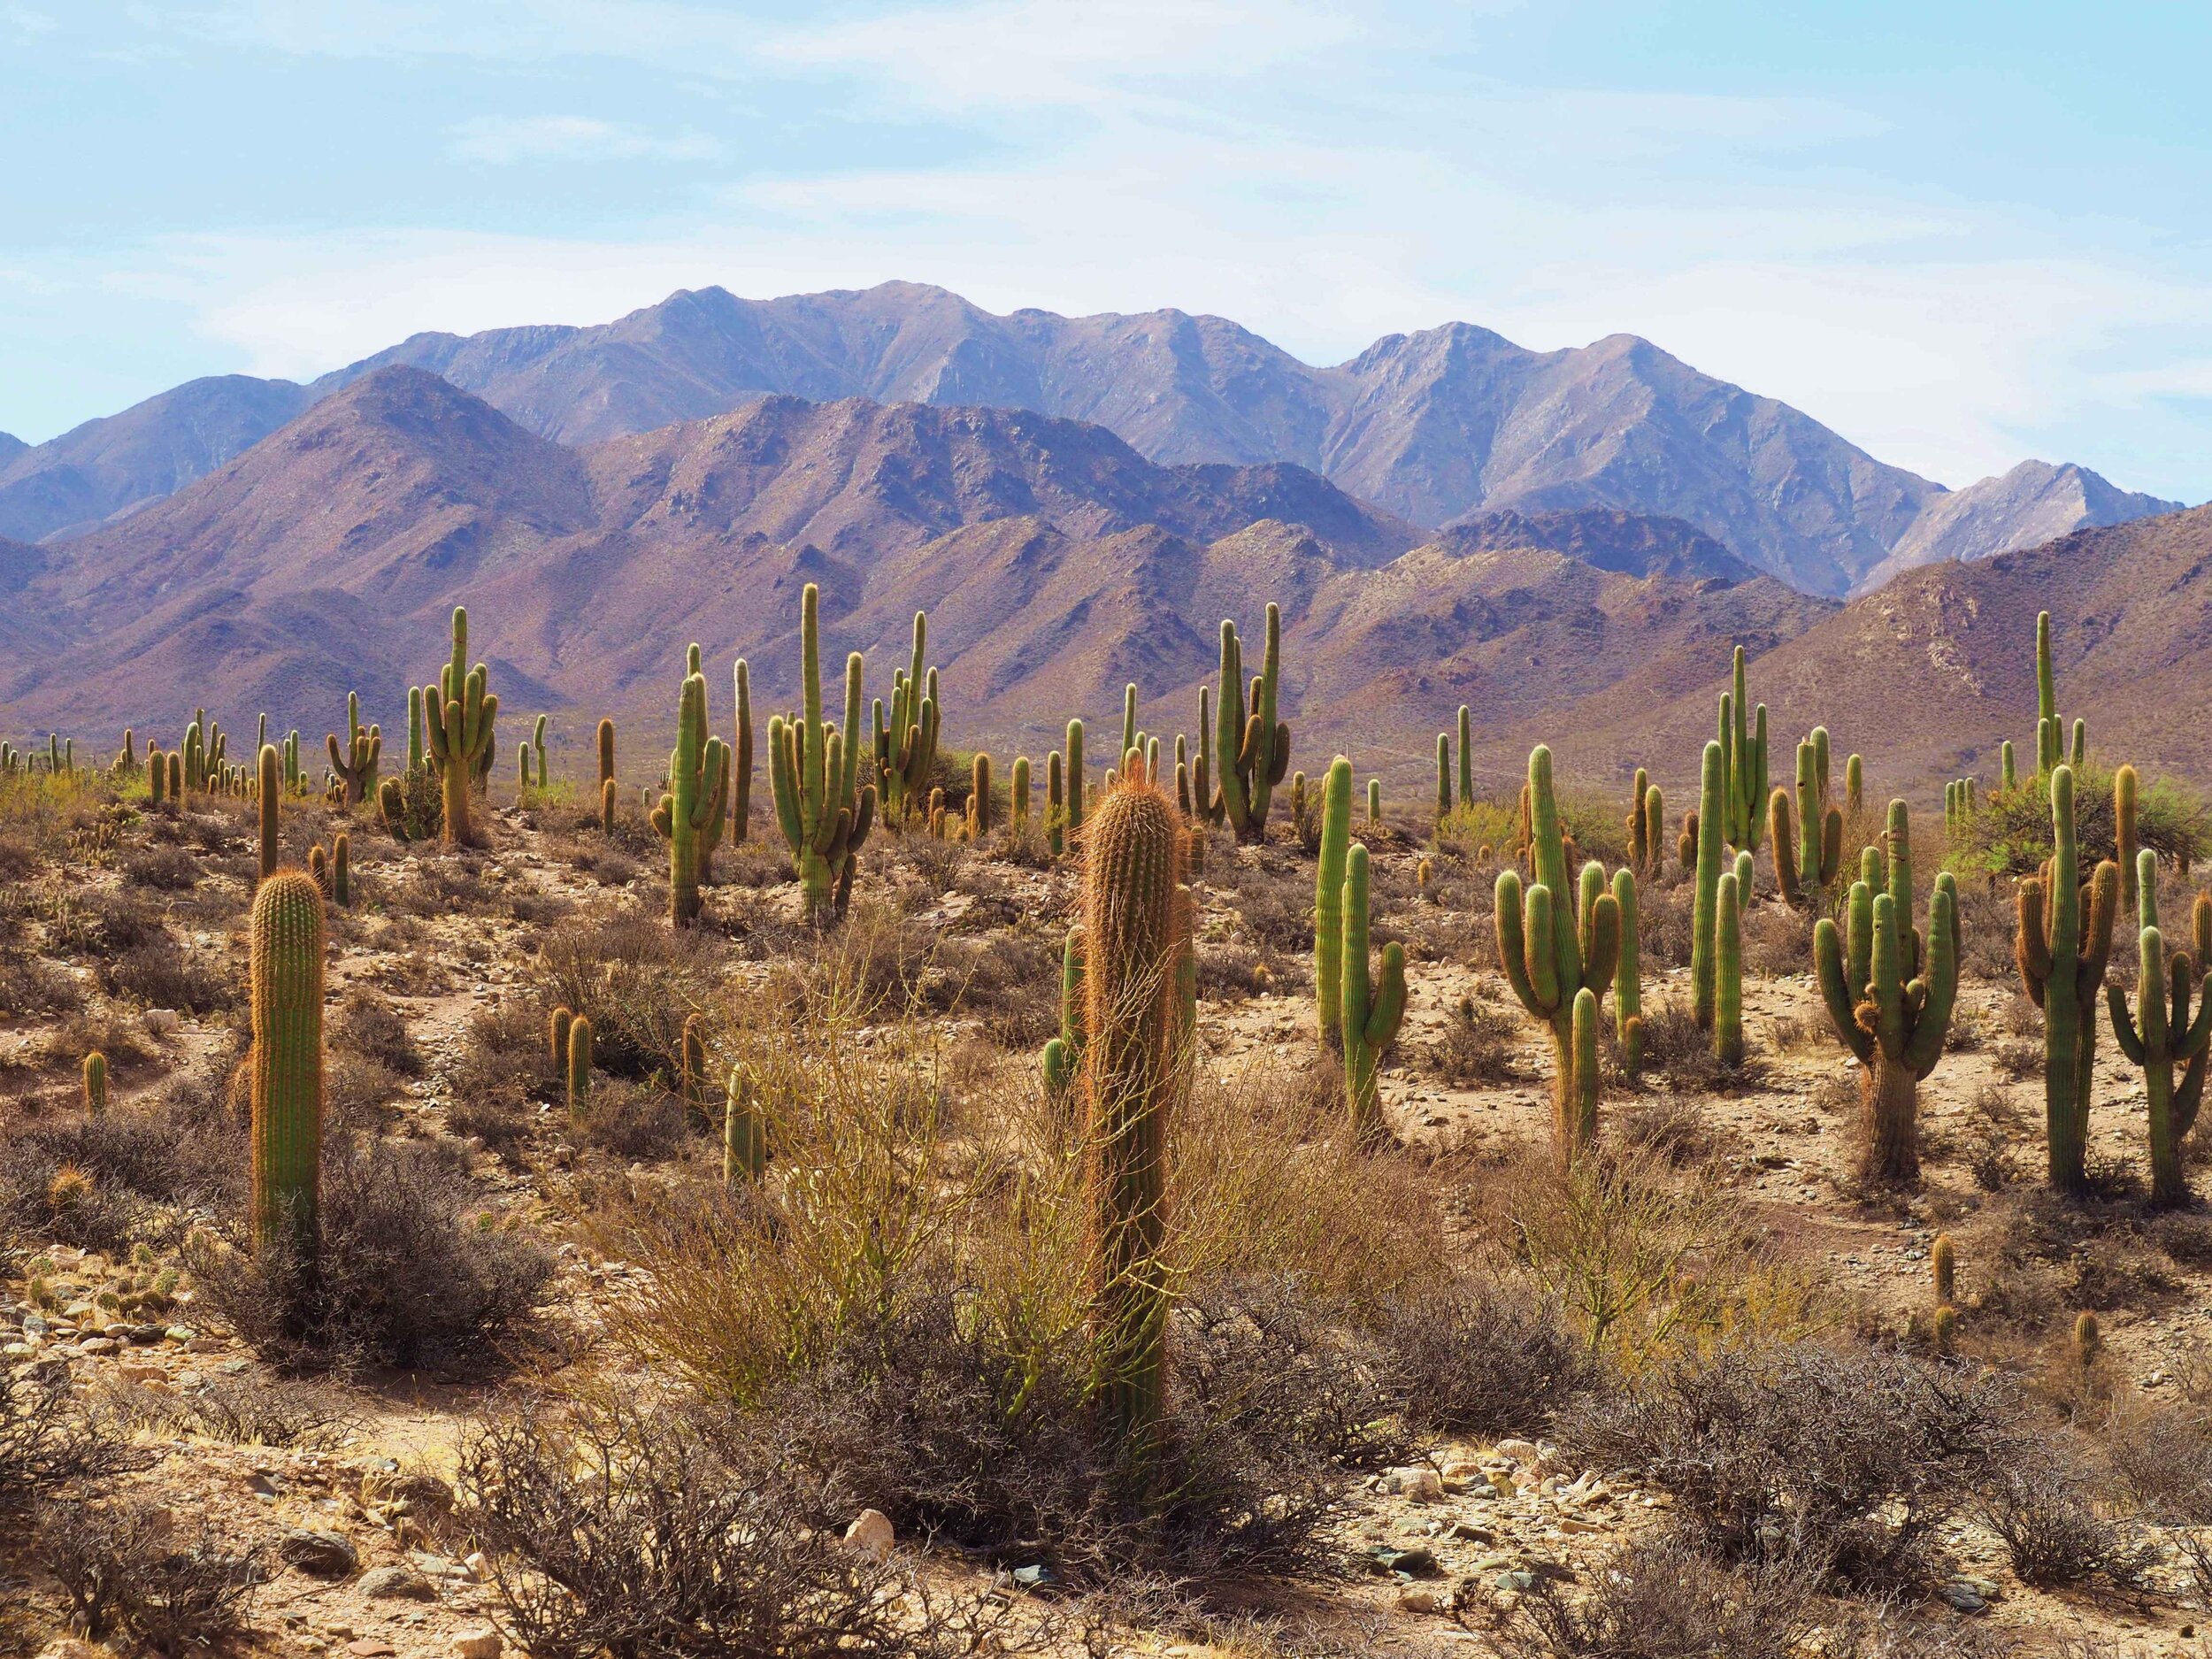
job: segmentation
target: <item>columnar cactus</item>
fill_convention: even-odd
[[[1863,1178],[1873,1183],[1909,1183],[1918,1179],[1917,1087],[1940,1060],[1955,999],[1960,960],[1958,904],[1955,879],[1948,871],[1937,875],[1930,902],[1928,930],[1924,937],[1913,926],[1908,808],[1901,800],[1890,803],[1888,824],[1887,890],[1878,891],[1865,879],[1853,884],[1844,908],[1846,933],[1827,917],[1816,923],[1814,939],[1815,970],[1832,1024],[1842,1045],[1862,1063],[1861,1085],[1865,1122]]]
[[[2085,1141],[2094,1048],[2096,1002],[2108,961],[2120,887],[2117,867],[2108,861],[2098,864],[2089,883],[2079,881],[2072,769],[2062,763],[2050,772],[2049,789],[2054,830],[2054,854],[2039,875],[2018,883],[2016,958],[2027,994],[2045,1012],[2046,1120],[2049,1185],[2063,1194],[2079,1194],[2086,1191]]]
[[[603,787],[615,780],[615,758],[616,728],[611,718],[603,718],[596,727],[595,741],[599,783]]]
[[[680,703],[679,738],[669,761],[669,787],[651,814],[651,823],[670,847],[671,924],[680,928],[695,921],[701,912],[700,881],[724,825],[729,782],[727,746],[710,731],[704,673],[693,672],[684,680]]]
[[[326,734],[326,746],[331,770],[344,788],[344,805],[356,806],[373,797],[377,793],[377,775],[380,753],[380,730],[376,726],[363,727],[358,719],[358,694],[349,692],[347,703],[348,735],[342,749],[336,734]]]
[[[1531,849],[1535,882],[1524,893],[1519,872],[1509,867],[1498,876],[1494,910],[1501,964],[1517,998],[1531,1015],[1548,1025],[1555,1048],[1555,1148],[1563,1167],[1572,1163],[1595,1137],[1601,1079],[1594,1058],[1599,1005],[1615,976],[1621,949],[1623,918],[1618,899],[1606,888],[1602,867],[1594,862],[1584,867],[1578,884],[1571,883],[1568,856],[1553,794],[1551,752],[1540,744],[1531,754],[1527,793],[1532,821]],[[1584,1066],[1578,1023],[1586,1026],[1592,1064]]]
[[[2120,905],[2124,910],[2137,908],[2139,833],[2138,828],[2138,775],[2133,765],[2124,764],[2115,772],[2113,779],[2116,846],[2115,860],[2121,875]],[[2154,895],[2152,902],[2154,910],[2155,859],[2144,867],[2149,872]],[[2154,920],[2143,925],[2155,926]]]
[[[735,705],[734,742],[729,760],[732,801],[732,846],[743,845],[749,836],[751,782],[754,770],[754,730],[749,693],[749,674],[747,661],[741,657],[734,663],[733,678]]]
[[[150,744],[147,753],[147,779],[150,806],[159,810],[165,803],[168,777],[168,761],[164,752]]]
[[[180,803],[183,791],[181,757],[178,752],[173,750],[167,754],[167,797],[173,803]]]
[[[1072,846],[1082,827],[1085,817],[1087,787],[1084,753],[1084,723],[1079,718],[1068,721],[1064,738],[1065,750],[1063,813],[1065,833],[1069,845]]]
[[[1457,711],[1457,736],[1459,748],[1457,780],[1457,801],[1462,807],[1471,806],[1475,799],[1471,760],[1471,710],[1467,705],[1462,704]]]
[[[2009,792],[2016,787],[2017,780],[2016,754],[2013,743],[2009,739],[2001,741],[2000,762],[2000,787],[2004,791]]]
[[[1640,1013],[1640,980],[1638,930],[1639,910],[1637,876],[1626,867],[1615,872],[1611,889],[1619,915],[1619,949],[1614,973],[1616,1042],[1623,1072],[1632,1079],[1641,1071],[1644,1029]]]
[[[1384,947],[1379,972],[1370,960],[1370,853],[1363,844],[1353,843],[1347,851],[1340,895],[1340,1024],[1348,1111],[1354,1139],[1363,1147],[1377,1144],[1386,1136],[1378,1075],[1382,1056],[1395,1040],[1402,1022],[1407,998],[1404,951],[1395,941]]]
[[[1723,802],[1725,817],[1721,827],[1726,842],[1736,849],[1756,851],[1763,826],[1762,820],[1768,796],[1768,718],[1765,704],[1760,703],[1754,717],[1748,701],[1746,652],[1740,645],[1734,649],[1732,692],[1722,695],[1720,712],[1720,741],[1724,748]]]
[[[428,764],[422,687],[409,687],[409,725],[407,767],[411,771],[417,770]]]
[[[556,1005],[548,1016],[547,1031],[549,1062],[556,1070],[565,1069],[567,1061],[569,1035],[575,1017],[574,1012],[565,1004]]]
[[[1707,743],[1702,758],[1700,806],[1695,815],[1695,872],[1691,970],[1694,1020],[1701,1029],[1712,1030],[1716,1009],[1716,960],[1719,885],[1722,879],[1727,768],[1724,748],[1718,741]]]
[[[1649,874],[1658,852],[1653,826],[1647,813],[1647,793],[1650,787],[1647,769],[1637,767],[1632,783],[1631,805],[1625,819],[1629,856],[1628,867],[1640,874]]]
[[[498,698],[488,690],[488,668],[483,664],[467,665],[467,618],[465,608],[456,607],[452,620],[452,657],[441,672],[439,684],[422,687],[429,757],[441,775],[444,842],[454,847],[476,845],[480,839],[471,818],[472,794],[480,773],[490,764]]]
[[[331,890],[334,902],[340,908],[349,908],[350,903],[349,846],[349,833],[341,830],[334,835],[330,859],[331,877]]]
[[[1825,791],[1819,778],[1818,745],[1809,740],[1798,745],[1795,787],[1797,810],[1793,814],[1789,794],[1777,787],[1770,802],[1770,834],[1777,887],[1786,902],[1800,908],[1817,908],[1841,872],[1843,815],[1839,808],[1824,804]]]
[[[1010,810],[1012,825],[1017,835],[1025,832],[1030,821],[1032,804],[1031,764],[1026,755],[1016,757],[1010,770]]]
[[[895,672],[893,692],[887,712],[879,699],[874,710],[874,740],[881,810],[887,825],[902,829],[921,811],[929,790],[935,763],[941,719],[937,670],[926,667],[926,616],[918,611],[914,618],[910,659],[906,669]]]
[[[1168,1359],[1169,1270],[1160,1257],[1165,1237],[1167,1123],[1182,1075],[1178,1007],[1182,960],[1189,950],[1187,900],[1179,880],[1185,837],[1171,803],[1155,785],[1126,779],[1103,799],[1085,842],[1084,916],[1086,1007],[1082,1063],[1087,1129],[1085,1142],[1093,1395],[1099,1429],[1137,1486],[1147,1486],[1159,1447]]]
[[[2200,895],[2194,910],[2196,955],[2177,951],[2169,961],[2158,922],[2154,855],[2146,849],[2139,854],[2139,968],[2134,1013],[2131,1014],[2124,994],[2116,984],[2105,987],[2111,1025],[2121,1050],[2143,1073],[2147,1104],[2154,1202],[2166,1206],[2185,1203],[2190,1197],[2181,1156],[2181,1143],[2193,1126],[2201,1101],[2208,1047],[2212,1047],[2212,996],[2205,996],[2203,961],[2212,942],[2212,901]],[[2199,999],[2192,1018],[2192,995]]]
[[[81,1064],[82,1107],[88,1116],[97,1117],[104,1113],[108,1102],[108,1065],[104,1054],[96,1050],[86,1054]]]
[[[280,794],[278,750],[272,745],[265,745],[259,754],[257,795],[258,855],[257,880],[266,882],[278,870]]]
[[[136,771],[138,764],[135,749],[134,730],[127,726],[124,729],[122,746],[115,764],[117,768],[127,772]]]
[[[572,1118],[581,1118],[589,1110],[594,1032],[588,1017],[577,1013],[568,1022],[564,1064],[567,1108]]]
[[[1371,827],[1380,828],[1383,822],[1382,796],[1382,786],[1379,779],[1371,777],[1368,782],[1367,803],[1367,822]]]
[[[256,1249],[286,1248],[296,1259],[312,1259],[318,1242],[318,1207],[324,1071],[322,1041],[325,926],[323,895],[305,872],[279,871],[260,885],[252,906],[250,933],[250,1216]]]
[[[1939,1308],[1954,1304],[1955,1301],[1955,1247],[1950,1234],[1944,1233],[1937,1235],[1931,1248],[1931,1270],[1935,1304]]]
[[[1083,1047],[1085,1002],[1081,924],[1071,926],[1064,940],[1061,997],[1061,1028],[1058,1035],[1048,1041],[1041,1056],[1042,1079],[1048,1098],[1056,1102],[1066,1097],[1079,1071]]]
[[[1272,791],[1287,774],[1290,743],[1289,726],[1278,718],[1281,626],[1279,607],[1271,602],[1267,607],[1265,643],[1261,673],[1252,678],[1248,703],[1240,640],[1233,621],[1222,623],[1219,691],[1215,742],[1219,774],[1216,782],[1221,812],[1242,842],[1263,841]]]
[[[992,767],[987,752],[978,751],[972,758],[971,786],[966,818],[971,841],[979,841],[988,833],[991,826]]]
[[[726,1188],[758,1181],[765,1171],[769,1153],[765,1124],[756,1105],[749,1077],[741,1066],[733,1065],[726,1087],[726,1105],[724,1128],[724,1180]]]
[[[793,721],[773,716],[769,731],[772,791],[780,827],[793,855],[808,910],[817,924],[844,912],[860,848],[867,838],[877,810],[877,787],[860,784],[858,733],[863,715],[863,660],[857,652],[848,657],[844,726],[841,730],[824,720],[819,665],[818,588],[810,582],[803,592],[803,713]]]
[[[1141,748],[1141,736],[1138,726],[1138,687],[1133,681],[1125,684],[1121,741],[1117,754],[1125,757],[1131,749]]]
[[[550,780],[547,741],[549,717],[541,712],[534,719],[530,744],[534,761],[537,787],[543,788],[549,787]]]
[[[1314,924],[1314,956],[1318,1036],[1325,1046],[1340,1042],[1342,1033],[1341,972],[1344,956],[1343,896],[1351,839],[1350,799],[1354,770],[1348,758],[1339,754],[1333,761],[1323,787],[1319,818]]]
[[[1454,800],[1451,776],[1450,739],[1448,733],[1440,733],[1437,739],[1435,804],[1435,824],[1440,828],[1453,810]]]
[[[2038,705],[2037,750],[2039,776],[2047,776],[2066,760],[2062,751],[2064,727],[2056,710],[2050,615],[2048,611],[2039,612],[2036,626],[2035,664]]]
[[[1738,869],[1721,875],[1717,886],[1715,953],[1715,1009],[1712,1030],[1712,1052],[1724,1065],[1740,1066],[1744,1056],[1741,987],[1741,917],[1744,905],[1742,883]]]

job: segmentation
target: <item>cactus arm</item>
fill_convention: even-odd
[[[1856,1000],[1847,987],[1839,933],[1833,920],[1824,917],[1816,923],[1814,934],[1815,965],[1824,1007],[1839,1041],[1863,1064],[1871,1062],[1874,1040],[1856,1024]]]
[[[1619,944],[1613,979],[1617,1041],[1624,1071],[1633,1077],[1641,1068],[1640,980],[1638,935],[1639,893],[1635,876],[1625,868],[1614,872],[1612,890],[1618,916]]]
[[[1402,945],[1394,941],[1384,948],[1379,983],[1374,989],[1371,1006],[1364,1029],[1365,1043],[1379,1055],[1394,1041],[1401,1027],[1407,998],[1404,951]]]
[[[2134,1017],[2128,1007],[2124,992],[2119,986],[2108,984],[2105,987],[2107,1004],[2115,1037],[2123,1053],[2131,1064],[2140,1067],[2148,1064],[2148,1049],[2137,1027]]]
[[[1942,1054],[1955,1002],[1959,972],[1957,906],[1955,892],[1939,884],[1932,895],[1926,965],[1922,982],[1925,987],[1925,1000],[1915,1015],[1912,1030],[1901,1058],[1916,1079],[1929,1076]]]
[[[1724,805],[1723,795],[1725,764],[1721,744],[1709,741],[1704,752],[1698,824],[1693,928],[1692,969],[1694,1014],[1699,1025],[1709,1028],[1714,1018],[1716,973],[1715,965],[1718,884],[1721,875]]]
[[[1540,883],[1529,887],[1526,897],[1527,975],[1537,1008],[1555,1011],[1563,1000],[1555,951],[1546,948],[1546,941],[1555,937],[1555,913],[1556,907],[1551,889]]]
[[[1500,872],[1495,887],[1494,915],[1501,965],[1517,999],[1532,1016],[1548,1019],[1553,1010],[1539,1001],[1530,977],[1525,932],[1525,896],[1519,872],[1509,868]]]

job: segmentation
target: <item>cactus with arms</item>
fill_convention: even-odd
[[[1340,893],[1340,1021],[1348,1112],[1354,1138],[1361,1146],[1373,1146],[1385,1137],[1378,1076],[1381,1057],[1396,1038],[1402,1021],[1407,996],[1403,948],[1394,941],[1384,947],[1379,972],[1370,962],[1370,855],[1363,843],[1348,847]]]
[[[467,665],[467,618],[465,608],[456,607],[452,619],[452,656],[435,686],[424,686],[422,692],[429,757],[441,776],[443,840],[450,847],[475,845],[480,840],[471,818],[471,796],[476,779],[490,764],[498,699],[488,690],[488,667],[483,664]]]
[[[1263,841],[1273,790],[1287,774],[1290,743],[1289,727],[1278,718],[1281,626],[1279,607],[1271,603],[1267,605],[1263,671],[1250,680],[1248,703],[1240,639],[1233,622],[1225,620],[1221,629],[1220,681],[1215,737],[1217,806],[1241,843]]]
[[[1318,1033],[1324,1045],[1340,1041],[1343,1027],[1341,993],[1344,941],[1343,899],[1351,834],[1351,794],[1354,770],[1348,758],[1340,755],[1334,757],[1323,785],[1316,880],[1314,959]]]
[[[1549,1026],[1555,1048],[1555,1148],[1563,1168],[1578,1157],[1595,1136],[1601,1079],[1594,1063],[1595,1029],[1602,998],[1615,975],[1622,943],[1622,915],[1618,900],[1607,889],[1601,864],[1586,864],[1578,885],[1571,882],[1553,791],[1551,752],[1540,744],[1531,753],[1527,789],[1534,883],[1524,893],[1519,872],[1510,868],[1500,872],[1495,893],[1495,922],[1501,964],[1517,996],[1530,1014]]]
[[[373,726],[364,729],[358,718],[358,695],[349,691],[347,701],[348,737],[342,749],[336,734],[326,734],[326,749],[331,769],[342,785],[346,806],[359,805],[377,794],[377,776],[381,749],[380,730]]]
[[[880,809],[887,826],[901,830],[922,810],[927,800],[937,753],[941,711],[936,669],[926,667],[926,614],[918,611],[913,622],[910,658],[907,667],[895,673],[892,696],[887,709],[879,702],[874,706],[874,736]]]
[[[1840,874],[1844,817],[1839,808],[1824,804],[1826,792],[1820,777],[1819,756],[1822,745],[1810,740],[1798,746],[1795,787],[1796,809],[1793,814],[1789,794],[1777,787],[1770,802],[1770,833],[1777,887],[1786,902],[1796,908],[1816,908]]]
[[[807,910],[818,925],[844,912],[860,849],[872,828],[877,807],[876,784],[859,785],[858,728],[863,717],[862,657],[855,652],[848,659],[844,728],[840,730],[824,720],[819,665],[818,588],[810,582],[803,593],[803,711],[796,719],[772,717],[769,733],[772,790],[780,828],[792,851]]]
[[[2110,1020],[2116,1041],[2128,1060],[2142,1071],[2147,1104],[2154,1202],[2164,1207],[2186,1203],[2190,1196],[2181,1156],[2181,1142],[2193,1129],[2201,1101],[2208,1048],[2212,1047],[2212,998],[2206,997],[2202,964],[2212,941],[2212,900],[2200,894],[2193,910],[2196,953],[2177,952],[2168,960],[2157,917],[2154,855],[2141,850],[2138,872],[2139,964],[2133,1013],[2120,986],[2105,987]],[[2193,1019],[2192,996],[2198,1000]]]
[[[1747,660],[1744,649],[1738,645],[1733,652],[1732,692],[1723,695],[1720,708],[1720,741],[1724,747],[1723,836],[1731,847],[1755,852],[1764,826],[1762,820],[1768,798],[1768,716],[1765,704],[1760,703],[1754,716],[1748,702]]]

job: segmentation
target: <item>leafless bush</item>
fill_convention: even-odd
[[[374,1061],[402,1078],[418,1078],[425,1074],[425,1062],[411,1030],[388,1001],[357,985],[348,990],[331,1019],[329,1045]]]
[[[86,1635],[99,1639],[119,1626],[165,1655],[213,1645],[242,1628],[254,1587],[267,1576],[259,1548],[231,1548],[231,1536],[204,1521],[189,1540],[180,1540],[168,1511],[141,1500],[113,1500],[103,1502],[49,1502],[39,1512],[34,1546],[40,1561],[65,1589],[74,1624]]]
[[[703,1004],[712,979],[711,946],[695,932],[669,929],[664,921],[640,912],[605,923],[566,923],[547,933],[540,951],[541,999],[544,1006],[564,1005],[592,1020],[594,1065],[611,1074],[647,1079],[657,1071],[673,1077],[685,1021]]]
[[[175,942],[165,937],[125,950],[103,966],[102,982],[112,995],[127,997],[146,1007],[170,1008],[197,1017],[238,1004],[240,998],[236,982],[214,972],[207,963],[188,956]]]
[[[1725,1125],[1717,1123],[1695,1100],[1682,1094],[1664,1094],[1631,1097],[1611,1113],[1611,1133],[1618,1146],[1678,1169],[1699,1169],[1717,1164],[1734,1148],[1738,1140]]]
[[[136,1427],[171,1433],[194,1432],[230,1443],[330,1450],[342,1444],[362,1422],[342,1396],[326,1385],[304,1379],[265,1375],[249,1378],[219,1377],[185,1391],[157,1390],[120,1381],[109,1383],[98,1396],[102,1407]]]
[[[65,1385],[36,1383],[13,1371],[0,1371],[0,1510],[15,1510],[64,1486],[114,1474],[142,1461],[111,1420],[88,1412]]]
[[[659,1160],[672,1156],[683,1146],[687,1133],[686,1108],[681,1099],[657,1087],[611,1079],[595,1088],[579,1132],[584,1143],[628,1161]]]
[[[113,1110],[100,1116],[24,1123],[0,1139],[0,1231],[18,1239],[43,1240],[117,1253],[141,1239],[161,1242],[181,1237],[188,1206],[211,1202],[236,1185],[243,1155],[242,1135],[207,1102],[178,1094],[142,1110]]]
[[[1470,1088],[1499,1085],[1520,1079],[1515,1051],[1520,1022],[1507,1010],[1492,1002],[1463,995],[1429,1052],[1429,1059],[1440,1079],[1456,1087]]]
[[[1594,1576],[1586,1595],[1576,1594],[1548,1577],[1540,1578],[1516,1607],[1496,1644],[1504,1659],[1701,1659],[1724,1655],[1730,1659],[1793,1659],[1820,1623],[1808,1575],[1793,1565],[1764,1564],[1747,1571],[1717,1563],[1679,1535],[1665,1534],[1624,1545]]]
[[[1532,1436],[1547,1428],[1551,1411],[1594,1383],[1597,1373],[1586,1348],[1569,1329],[1559,1308],[1523,1286],[1495,1279],[1455,1279],[1411,1288],[1388,1305],[1377,1333],[1403,1419],[1416,1431],[1500,1436]]]
[[[85,993],[73,976],[40,958],[15,949],[0,949],[0,1015],[19,1018],[70,1013],[83,1006]]]
[[[1784,903],[1756,905],[1742,919],[1742,957],[1745,972],[1776,978],[1808,972],[1811,965],[1812,913]]]
[[[2004,1541],[2016,1572],[2024,1582],[2039,1586],[2101,1585],[2122,1590],[2139,1588],[2145,1571],[2157,1561],[2157,1548],[2136,1525],[2115,1521],[2101,1512],[2084,1471],[2047,1453],[2000,1470],[1982,1486],[1976,1507],[1983,1521]]]
[[[127,857],[121,868],[124,879],[128,885],[161,891],[187,891],[196,886],[203,875],[199,859],[184,848],[173,845],[154,845]]]
[[[1839,1352],[1807,1341],[1774,1348],[1731,1348],[1681,1360],[1618,1391],[1564,1412],[1556,1432],[1571,1452],[1604,1469],[1640,1468],[1647,1479],[1676,1495],[1678,1517],[1701,1544],[1734,1561],[1816,1560],[1845,1581],[1889,1586],[1924,1575],[1932,1533],[2009,1467],[2023,1440],[2016,1399],[2005,1384],[1891,1352]]]
[[[1753,1054],[1738,1065],[1729,1065],[1714,1052],[1711,1032],[1698,1025],[1692,1008],[1682,1001],[1671,1000],[1644,1010],[1644,1056],[1647,1068],[1663,1072],[1683,1091],[1693,1094],[1728,1092],[1755,1086],[1765,1074],[1764,1064]]]

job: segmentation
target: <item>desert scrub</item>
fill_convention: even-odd
[[[705,1004],[724,947],[696,930],[672,930],[659,918],[635,910],[610,921],[565,923],[544,935],[534,970],[540,1000],[545,1010],[562,1005],[592,1021],[594,1064],[610,1074],[640,1079],[674,1074],[685,1022]]]
[[[1967,875],[2034,875],[2051,853],[2051,809],[2047,784],[2025,775],[2013,789],[1993,788],[1978,795],[1976,807],[1962,825],[1954,825],[1945,864],[1960,874],[1964,887]],[[2136,844],[2155,853],[2162,868],[2184,865],[2201,858],[2212,841],[2212,818],[2200,796],[2178,780],[2162,776],[2138,786]],[[2085,881],[2099,863],[2115,858],[2117,848],[2112,770],[2093,763],[2074,767],[2075,838]]]

